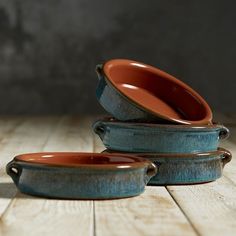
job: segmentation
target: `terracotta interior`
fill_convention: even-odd
[[[147,162],[146,160],[141,158],[120,154],[111,154],[89,153],[33,153],[31,154],[24,154],[20,155],[15,158],[16,160],[21,161],[39,164],[53,165],[70,166],[85,166],[83,165],[90,166],[115,166],[119,168],[125,167],[130,167],[136,165],[143,165],[143,163]]]
[[[127,60],[117,59],[106,62],[103,68],[105,74],[109,81],[124,95],[138,105],[156,115],[169,120],[187,124],[196,123],[207,124],[211,122],[212,117],[212,113],[208,105],[201,96],[188,86],[174,77],[156,68],[138,62]]]

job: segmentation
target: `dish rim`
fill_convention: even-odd
[[[227,129],[224,125],[213,121],[212,124],[189,124],[191,125],[185,124],[172,124],[148,122],[139,122],[133,121],[129,122],[123,121],[118,120],[112,117],[106,117],[104,118],[98,119],[92,124],[96,124],[96,122],[105,123],[116,125],[120,125],[130,127],[137,127],[135,126],[144,127],[153,127],[164,128],[183,129],[195,129],[193,130],[199,129],[203,130],[204,129],[208,129],[225,128]]]
[[[185,158],[196,158],[207,157],[211,158],[213,156],[223,156],[228,159],[231,160],[232,156],[232,153],[228,150],[224,148],[220,147],[218,147],[218,149],[214,151],[201,152],[193,153],[151,153],[153,152],[147,153],[139,152],[135,153],[129,152],[124,152],[130,155],[130,154],[135,156],[140,157],[148,158],[149,160],[157,158],[173,158],[175,159],[180,158],[178,159]],[[101,153],[111,153],[115,154],[116,153],[122,153],[123,155],[123,152],[112,151],[113,152],[108,152],[108,150],[106,149]]]
[[[141,157],[120,153],[101,153],[79,152],[37,152],[35,153],[28,153],[20,154],[14,157],[13,161],[19,163],[25,164],[28,165],[48,167],[70,168],[78,168],[95,169],[99,169],[104,170],[102,169],[123,170],[127,170],[140,168],[151,167],[153,163],[149,160]],[[102,157],[106,156],[111,158],[115,156],[117,157],[128,158],[134,160],[134,162],[129,162],[105,164],[96,164],[62,163],[50,163],[31,160],[23,160],[22,157],[26,157],[31,158],[29,157],[35,156],[42,157],[43,155],[46,156],[53,156],[58,157],[63,156],[65,159],[65,155],[68,159],[68,157],[82,156],[80,155],[91,156],[97,156]],[[48,158],[54,158],[52,157],[45,157],[45,161]]]

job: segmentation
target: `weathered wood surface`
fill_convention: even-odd
[[[198,185],[155,187],[147,187],[145,193],[137,197],[117,200],[95,201],[52,200],[28,196],[20,193],[16,189],[11,179],[5,173],[5,164],[19,153],[46,151],[66,151],[101,152],[104,148],[98,137],[91,132],[91,125],[94,118],[64,117],[1,117],[0,123],[0,236],[11,235],[67,235],[95,235],[99,236],[114,235],[199,235],[236,235],[236,161],[234,157],[230,164],[225,167],[224,176],[220,179],[211,183]],[[230,150],[235,156],[236,152],[236,120],[234,123],[234,117],[217,115],[231,129],[231,136],[229,141],[224,141],[222,145]]]

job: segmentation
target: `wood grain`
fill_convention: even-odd
[[[152,236],[161,235],[197,235],[187,220],[164,187],[147,187],[145,193],[137,197],[130,198],[111,201],[95,201],[95,228],[97,236],[124,235],[133,235],[131,236],[146,235]]]
[[[50,132],[53,125],[57,122],[58,118],[53,117],[37,118],[38,117],[24,118],[10,118],[0,123],[2,142],[5,145],[0,145],[1,166],[0,171],[0,217],[6,208],[10,203],[12,198],[16,195],[16,189],[11,179],[5,172],[5,166],[16,154],[20,153],[41,151]]]
[[[34,235],[93,235],[93,201],[85,201],[51,200],[42,198],[32,197],[19,193],[17,193],[14,199],[10,204],[5,212],[2,214],[0,228],[2,232],[2,235],[30,235],[30,231]],[[62,117],[59,122],[47,122],[48,126],[47,128],[48,132],[44,136],[43,127],[39,124],[32,126],[26,125],[20,128],[20,129],[12,141],[13,143],[20,142],[20,144],[17,150],[26,152],[31,151],[81,151],[93,151],[93,139],[89,129],[90,120],[67,117]],[[24,134],[24,139],[21,141],[21,135]],[[42,144],[40,149],[38,143]],[[8,145],[14,146],[12,143]]]
[[[210,183],[197,185],[181,186],[171,186],[167,187],[169,191],[178,204],[188,217],[198,233],[201,235],[227,235],[232,236],[236,231],[236,186],[230,181],[223,177],[217,181]]]
[[[20,236],[31,235],[35,236],[50,235],[64,236],[65,235],[81,235],[85,236],[89,235],[93,235],[93,209],[91,201],[82,201],[60,200],[41,199],[28,196],[19,193],[5,213],[1,221],[2,235],[15,235]]]
[[[42,150],[48,137],[59,119],[55,117],[46,117],[42,118],[38,117],[26,118],[19,126],[15,128],[10,137],[5,140],[5,145],[0,148],[1,160],[1,167],[5,167],[6,163],[12,159],[16,155],[20,153],[31,152],[37,152]],[[4,175],[5,177],[5,169],[1,171],[1,176]]]

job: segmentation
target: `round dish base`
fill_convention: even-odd
[[[54,193],[48,193],[48,194],[41,192],[31,191],[31,190],[26,188],[22,188],[18,187],[21,193],[29,195],[35,197],[40,197],[50,199],[58,199],[77,200],[110,200],[115,199],[128,198],[138,196],[144,192],[144,188],[143,191],[130,194],[124,194],[117,196],[117,195],[95,196],[97,195],[92,196],[86,195],[78,195],[70,196],[66,194]]]

